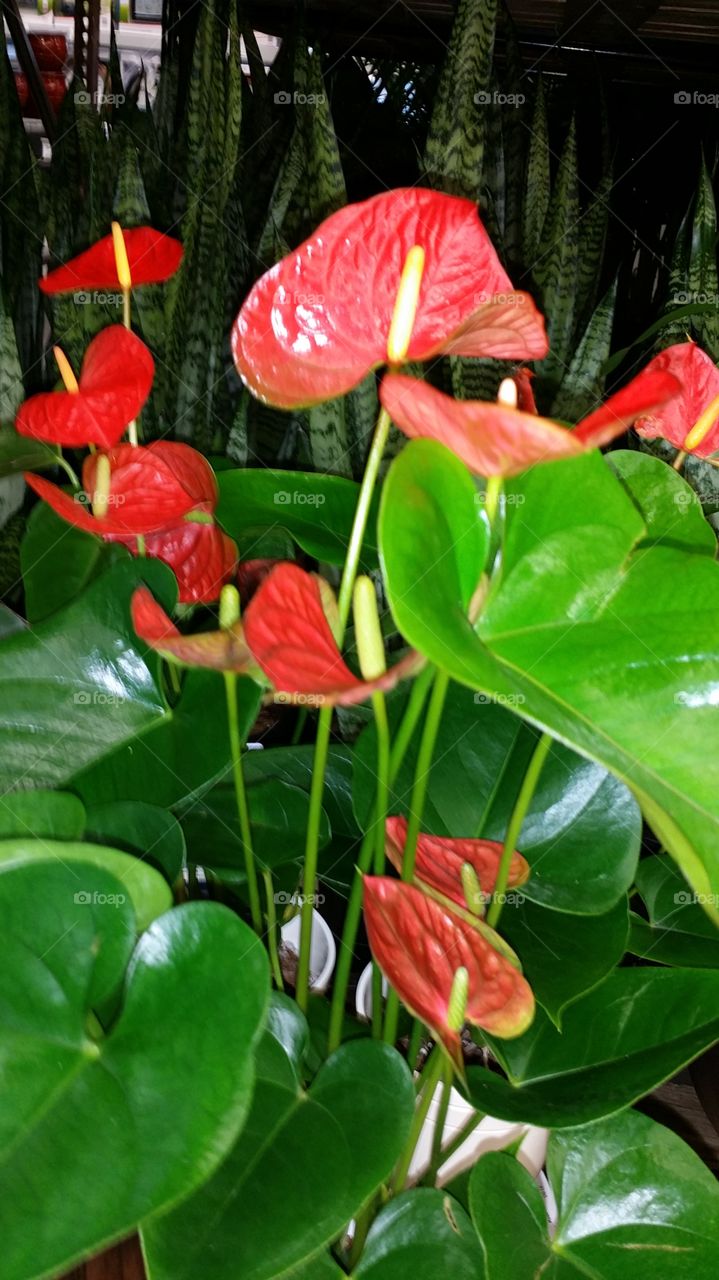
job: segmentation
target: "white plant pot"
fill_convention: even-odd
[[[312,927],[310,953],[310,989],[317,994],[324,994],[328,988],[336,963],[336,946],[331,930],[317,911],[313,907],[312,914]],[[301,917],[299,913],[281,927],[281,937],[283,942],[299,956],[300,944]]]
[[[500,1150],[524,1134],[524,1138],[518,1153],[518,1158],[536,1180],[544,1164],[549,1130],[485,1116],[457,1151],[440,1167],[437,1183],[443,1185],[474,1164],[479,1157],[489,1151]],[[438,1085],[421,1132],[409,1170],[408,1181],[413,1182],[419,1179],[429,1165],[442,1085]],[[468,1121],[474,1110],[456,1089],[452,1088],[443,1135],[443,1145],[447,1145]],[[355,1001],[357,1016],[369,1022],[372,1016],[372,965],[368,964],[362,973],[357,985]],[[383,993],[387,992],[388,984],[383,978]]]

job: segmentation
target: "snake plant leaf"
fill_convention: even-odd
[[[467,1077],[470,1100],[479,1109],[502,1118],[559,1128],[581,1124],[622,1110],[689,1063],[719,1038],[719,973],[713,969],[621,968],[565,1010],[560,1032],[540,1008],[530,1029],[516,1040],[491,1039],[491,1049],[506,1072],[507,1080],[481,1067],[468,1067]]]
[[[712,1280],[719,1241],[719,1193],[715,1179],[696,1154],[676,1135],[640,1113],[630,1112],[601,1122],[552,1134],[549,1141],[547,1169],[558,1207],[558,1222],[550,1237],[544,1203],[532,1176],[511,1156],[492,1151],[477,1163],[470,1178],[470,1210],[484,1253],[486,1280],[525,1280],[530,1274],[553,1280],[572,1280],[591,1275],[594,1280],[630,1280],[659,1271],[663,1280],[682,1280],[688,1273],[700,1280]]]
[[[692,967],[719,968],[719,932],[713,921],[709,919],[674,863],[666,854],[652,856],[642,861],[637,873],[636,888],[646,907],[648,922],[636,914],[631,917],[630,951],[655,963]]]
[[[3,290],[0,286],[0,420],[8,423],[12,421],[19,406],[24,398],[24,386],[13,321],[3,301]]]
[[[532,269],[533,276],[540,290],[542,309],[546,317],[551,350],[539,368],[549,387],[558,386],[573,352],[573,339],[576,320],[576,293],[580,246],[576,127],[574,117],[561,155],[553,192]]]
[[[501,699],[510,698],[512,708],[612,771],[633,789],[650,823],[711,911],[719,885],[718,742],[713,690],[719,677],[719,568],[708,556],[663,543],[646,549],[647,527],[623,486],[598,454],[534,469],[508,483],[503,552],[477,632],[469,623],[457,576],[468,546],[450,533],[441,490],[451,485],[451,528],[464,528],[472,519],[473,495],[453,479],[458,461],[434,442],[412,442],[394,463],[385,484],[380,519],[380,542],[389,602],[398,626],[408,642],[458,680]],[[434,451],[431,473],[417,447],[430,444]],[[419,546],[413,557],[399,560],[393,548]],[[670,480],[661,501],[671,512],[675,494]],[[598,654],[606,655],[597,680]]]
[[[126,972],[121,1010],[114,1023],[91,1039],[90,982],[109,934],[114,962],[105,964],[105,978],[121,979],[127,958],[112,939],[123,916],[110,898],[121,896],[122,881],[87,869],[87,888],[78,896],[64,869],[53,863],[1,873],[0,892],[5,930],[3,1002],[14,1043],[12,1093],[3,1097],[0,1181],[2,1188],[3,1269],[9,1280],[23,1280],[63,1272],[76,1260],[129,1233],[141,1219],[167,1210],[211,1175],[236,1138],[247,1115],[253,1083],[253,1044],[261,1025],[270,992],[265,951],[246,925],[224,907],[209,903],[189,903],[163,915],[141,936]]]
[[[526,183],[523,214],[523,253],[524,261],[530,271],[534,272],[543,231],[549,208],[551,187],[549,139],[544,80],[541,73],[537,80],[531,127],[531,138],[527,160]]]
[[[474,200],[478,197],[482,176],[484,141],[483,109],[489,96],[490,77],[497,11],[496,0],[459,0],[447,54],[435,98],[424,158],[424,167],[428,183],[437,189]]]
[[[700,317],[696,324],[697,339],[715,360],[719,360],[719,320],[716,309],[716,304],[719,297],[719,280],[717,272],[717,213],[711,177],[703,154],[699,182],[695,203],[688,271],[688,289],[691,301],[714,304],[713,309]]]
[[[414,1280],[435,1280],[440,1275],[451,1275],[454,1280],[475,1280],[485,1274],[482,1252],[471,1222],[461,1205],[449,1195],[433,1188],[418,1188],[397,1197],[384,1206],[373,1223],[358,1265],[352,1273],[352,1280],[403,1280],[411,1275]]]
[[[564,421],[576,422],[599,406],[602,400],[604,391],[604,371],[610,352],[617,292],[617,277],[594,311],[571,359],[551,408],[551,416]]]
[[[577,269],[577,290],[575,302],[575,313],[579,326],[587,327],[595,310],[599,297],[598,290],[602,275],[602,268],[610,209],[610,197],[614,182],[613,170],[609,166],[602,175],[596,190],[589,200],[588,206],[581,215],[579,226],[579,249]]]
[[[6,637],[0,650],[0,682],[3,711],[0,731],[2,788],[14,789],[21,786],[61,787],[79,767],[85,767],[164,719],[167,713],[157,676],[157,663],[140,652],[129,621],[129,596],[139,581],[146,580],[161,595],[168,591],[167,569],[150,562],[122,561],[92,583],[79,599],[30,630]]]
[[[500,87],[507,96],[507,102],[502,119],[502,129],[505,181],[505,205],[504,246],[506,261],[510,264],[509,271],[522,262],[522,220],[527,162],[527,127],[526,78],[516,30],[507,4],[505,0],[500,9],[500,20],[504,43],[504,67]]]
[[[677,230],[671,257],[666,292],[661,314],[655,326],[645,337],[655,336],[654,351],[660,351],[666,347],[685,340],[687,333],[687,326],[684,316],[674,314],[679,308],[692,303],[688,290],[688,278],[691,243],[691,218],[694,201],[692,201],[686,211]]]
[[[215,1175],[177,1210],[144,1226],[142,1235],[149,1280],[188,1280],[201,1270],[204,1280],[228,1280],[241,1274],[244,1280],[277,1280],[305,1265],[314,1277],[309,1260],[333,1240],[391,1170],[407,1138],[414,1107],[412,1081],[405,1063],[394,1050],[380,1043],[364,1040],[347,1043],[324,1063],[307,1094],[259,1077],[250,1117],[236,1145]]]

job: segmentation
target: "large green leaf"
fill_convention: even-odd
[[[472,1225],[463,1208],[450,1196],[435,1189],[423,1188],[403,1194],[385,1206],[372,1224],[360,1261],[351,1275],[359,1280],[433,1280],[450,1275],[453,1280],[479,1280],[483,1275],[483,1259]]]
[[[673,861],[666,855],[657,855],[641,861],[636,878],[636,885],[647,909],[648,921],[632,914],[629,950],[656,963],[686,966],[719,968],[719,930],[699,904]]]
[[[165,809],[139,801],[117,801],[87,806],[87,838],[111,843],[115,847],[125,849],[160,869],[172,885],[181,873],[185,860],[185,844],[182,829],[176,818]]]
[[[363,1040],[344,1045],[322,1066],[307,1095],[260,1078],[250,1116],[238,1143],[212,1179],[177,1211],[151,1223],[142,1233],[150,1280],[182,1280],[202,1274],[204,1280],[274,1280],[306,1262],[332,1240],[389,1173],[406,1140],[414,1107],[414,1092],[407,1066],[395,1051],[379,1043]]]
[[[71,602],[107,567],[118,561],[124,561],[128,554],[125,549],[75,528],[62,519],[45,503],[38,503],[32,511],[21,546],[21,564],[27,618],[32,623],[40,622]]]
[[[157,661],[153,654],[147,660],[137,643],[129,616],[129,598],[139,582],[146,579],[153,590],[167,595],[168,570],[156,561],[119,563],[91,585],[81,598],[31,630],[6,637],[0,645],[0,779],[4,790],[22,786],[61,786],[80,768],[95,761],[162,720],[167,713],[156,677]]]
[[[640,513],[646,528],[646,541],[682,547],[688,550],[714,557],[717,550],[716,534],[703,515],[702,506],[691,487],[682,476],[658,458],[646,453],[629,450],[616,450],[607,455],[608,464],[618,476]]]
[[[72,869],[74,901],[86,902],[89,895],[84,882],[85,868],[97,866],[113,875],[132,902],[139,932],[143,930],[172,905],[172,896],[166,881],[159,873],[136,858],[110,847],[76,841],[24,838],[0,840],[0,871],[54,859]]]
[[[391,610],[406,639],[456,679],[508,702],[516,711],[614,772],[634,790],[652,826],[712,911],[710,895],[719,891],[719,726],[714,707],[719,670],[719,566],[708,557],[665,542],[646,547],[648,529],[632,499],[599,455],[537,467],[508,484],[503,552],[495,570],[488,601],[475,632],[466,616],[466,599],[458,584],[459,571],[466,572],[466,543],[450,531],[442,503],[451,489],[452,529],[470,527],[474,505],[465,476],[454,484],[459,462],[438,444],[417,440],[396,459],[385,483],[380,518],[381,555]],[[674,512],[674,481],[668,480],[661,505]],[[433,468],[426,466],[427,447],[433,449]]]
[[[552,745],[516,845],[531,864],[531,879],[522,888],[522,896],[544,906],[580,915],[605,913],[621,899],[633,882],[641,841],[641,814],[628,788],[603,769],[557,743]],[[452,683],[446,700],[429,777],[424,818],[424,828],[438,835],[483,837],[502,841],[529,759],[536,743],[536,734],[508,709]],[[367,822],[375,791],[376,734],[373,726],[365,730],[354,752],[354,799],[357,816]],[[418,745],[413,743],[391,792],[390,812],[409,812]]]
[[[270,868],[303,857],[309,809],[309,797],[306,791],[277,777],[268,777],[252,783],[247,779],[247,799],[250,817],[254,853],[261,865]],[[223,781],[208,792],[192,806],[182,823],[190,860],[210,869],[234,870],[244,879],[244,850],[238,827],[237,806],[233,784],[229,781]],[[329,823],[323,810],[319,834],[320,848],[326,844],[330,835]],[[252,759],[250,752],[244,759]]]
[[[0,478],[25,471],[33,471],[51,469],[57,465],[57,451],[53,447],[42,442],[20,435],[12,425],[0,425]]]
[[[80,800],[70,793],[38,790],[5,793],[0,803],[0,838],[17,837],[46,838],[66,840],[79,840],[83,836],[86,820],[85,810]]]
[[[477,1108],[503,1118],[557,1127],[580,1124],[625,1108],[677,1071],[719,1038],[719,974],[709,970],[621,969],[565,1011],[561,1033],[540,1010],[531,1028],[515,1041],[491,1041],[494,1052],[509,1076],[507,1081],[483,1068],[468,1068],[469,1094]]]
[[[170,808],[182,802],[190,803],[230,769],[230,749],[226,726],[226,705],[223,681],[217,673],[198,669],[187,672],[179,703],[165,713],[162,723],[143,736],[123,746],[109,757],[74,777],[71,786],[88,804],[125,800],[137,800]],[[237,686],[240,735],[245,739],[256,717],[261,695],[259,687],[248,679],[240,678]]]
[[[248,546],[248,535],[279,526],[288,531],[304,551],[318,559],[337,564],[343,563],[352,526],[359,490],[359,485],[342,477],[256,468],[220,471],[217,477],[220,493],[217,517],[228,533]],[[365,565],[370,568],[376,566],[376,506],[372,506],[364,544]]]
[[[64,1271],[73,1261],[132,1230],[139,1220],[169,1207],[209,1176],[235,1139],[246,1116],[252,1089],[252,1050],[268,997],[267,962],[262,947],[242,921],[218,905],[191,903],[165,914],[140,938],[127,972],[121,1014],[104,1035],[91,1017],[91,988],[109,939],[112,960],[103,978],[120,980],[127,958],[117,940],[128,935],[128,920],[116,906],[93,907],[73,901],[73,879],[63,867],[51,862],[0,874],[4,943],[1,1008],[13,1069],[5,1078],[2,1106],[0,1172],[4,1275],[10,1280],[24,1280]],[[96,898],[123,889],[119,880],[88,866],[86,883]]]
[[[626,947],[628,928],[626,898],[622,899],[609,911],[601,915],[570,915],[546,909],[533,903],[520,891],[510,891],[501,918],[501,931],[518,955],[525,975],[538,1001],[559,1027],[564,1008],[600,983],[621,960]]]
[[[477,200],[481,183],[484,137],[483,112],[487,106],[497,7],[496,0],[459,0],[447,54],[435,96],[433,112],[426,144],[424,165],[429,185],[452,194]]]
[[[558,1205],[558,1221],[550,1239],[543,1201],[535,1182],[516,1160],[502,1153],[490,1153],[477,1163],[470,1179],[471,1212],[485,1256],[484,1280],[526,1280],[530,1277],[554,1280],[589,1277],[593,1280],[638,1280],[659,1275],[664,1280],[682,1280],[690,1275],[700,1280],[714,1280],[719,1242],[719,1189],[713,1175],[677,1136],[639,1113],[628,1113],[592,1125],[551,1135],[548,1154],[548,1172]]]

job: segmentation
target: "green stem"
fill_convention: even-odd
[[[390,759],[390,776],[392,780],[396,778],[410,743],[413,739],[422,714],[428,693],[436,673],[436,668],[428,663],[413,682],[404,715],[393,740]]]
[[[268,929],[267,938],[271,967],[275,984],[280,991],[284,991],[284,985],[277,941],[277,924],[274,891],[274,884],[270,870],[266,868],[262,872],[267,902],[267,923]]]
[[[407,1061],[410,1071],[414,1072],[417,1058],[423,1037],[424,1025],[420,1019],[414,1017],[408,1046]]]
[[[438,671],[435,677],[419,747],[411,798],[402,868],[402,880],[408,883],[412,879],[415,866],[417,841],[420,829],[431,769],[432,758],[448,689],[450,677],[445,671]],[[386,1003],[384,1038],[386,1043],[394,1044],[396,1040],[399,1014],[399,998],[395,990],[391,989]]]
[[[398,1194],[403,1190],[414,1152],[422,1130],[437,1085],[444,1069],[444,1055],[440,1046],[436,1045],[424,1069],[422,1092],[417,1104],[408,1140],[403,1153],[393,1175],[390,1187],[391,1194]]]
[[[305,847],[300,943],[296,995],[300,1009],[306,1011],[309,993],[309,976],[312,916],[312,898],[316,880],[323,793],[331,727],[332,708],[324,706],[319,713],[310,798],[310,807]],[[373,494],[386,444],[391,421],[387,411],[382,409],[377,420],[361,484],[338,595],[338,624],[337,645],[341,647],[350,611],[355,580],[357,572]]]
[[[450,1099],[453,1076],[452,1064],[446,1059],[442,1075],[442,1089],[433,1136],[429,1166],[422,1180],[423,1185],[434,1187],[440,1166],[444,1163],[442,1156],[442,1142]]]
[[[487,479],[485,493],[485,507],[487,516],[490,526],[494,526],[497,514],[502,488],[502,479],[498,476],[491,476]]]
[[[475,1110],[450,1142],[444,1147],[441,1153],[441,1165],[445,1164],[450,1157],[458,1150],[471,1135],[478,1126],[484,1117],[485,1113]]]
[[[56,457],[57,465],[61,467],[68,476],[75,489],[80,489],[80,483],[78,478],[70,463],[63,457],[62,450],[58,450]]]
[[[261,936],[263,931],[263,925],[254,855],[252,845],[251,830],[243,772],[242,757],[243,744],[240,737],[237,711],[236,685],[237,677],[233,672],[224,672],[226,693],[227,711],[233,774],[240,831],[243,848],[252,922],[255,931]]]
[[[299,744],[307,718],[308,712],[306,706],[302,706],[299,710],[291,739],[290,745],[295,746]]]
[[[498,872],[492,902],[487,915],[487,922],[491,927],[496,928],[500,918],[507,887],[512,856],[517,844],[526,815],[537,785],[541,771],[552,742],[550,735],[543,733],[538,741],[530,761],[508,823]]]
[[[386,820],[389,806],[390,736],[385,697],[381,691],[372,696],[372,702],[377,732],[377,775],[376,814],[373,828],[374,840],[373,874],[378,877],[384,875],[385,863]],[[372,994],[372,1032],[374,1038],[381,1040],[383,1017],[382,973],[373,961]]]

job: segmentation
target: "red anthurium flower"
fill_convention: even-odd
[[[145,538],[146,556],[160,559],[172,569],[177,580],[179,602],[185,604],[208,604],[217,600],[224,585],[233,578],[237,561],[237,546],[214,522],[198,522],[187,518],[174,528]],[[127,544],[134,555],[138,553],[136,540],[128,540]]]
[[[512,376],[517,389],[517,407],[521,412],[536,414],[537,410],[532,384],[535,375],[533,371],[526,367],[521,367]]]
[[[140,587],[133,594],[131,605],[132,619],[136,633],[147,645],[169,658],[187,665],[207,667],[223,671],[246,672],[256,668],[245,642],[242,625],[239,621],[230,628],[197,634],[183,635],[174,625],[171,620],[146,587]]]
[[[149,394],[154,374],[154,361],[148,348],[135,334],[120,325],[112,325],[100,332],[90,343],[85,354],[76,391],[58,391],[35,395],[23,403],[18,410],[15,425],[20,434],[63,446],[80,447],[91,443],[110,449],[118,442],[128,424],[137,417]]]
[[[482,839],[441,837],[420,833],[417,843],[415,878],[462,907],[467,906],[462,883],[462,867],[468,863],[475,872],[482,893],[489,897],[494,889],[503,847],[501,843]],[[393,866],[401,873],[408,821],[402,816],[389,816],[386,822],[386,852]],[[514,852],[511,859],[508,887],[515,888],[525,883],[530,876],[530,866],[519,852]]]
[[[349,705],[362,701],[378,690],[387,690],[395,686],[400,679],[413,673],[421,661],[415,653],[409,654],[386,673],[372,681],[364,681],[347,667],[336,643],[327,614],[333,604],[329,587],[316,576],[289,562],[284,562],[273,569],[260,585],[246,611],[244,621],[246,640],[254,657],[283,700]]]
[[[639,417],[664,405],[680,391],[680,383],[668,372],[646,370],[571,431],[550,420],[501,405],[479,401],[456,401],[428,384],[402,375],[386,375],[380,390],[380,400],[397,426],[409,436],[434,438],[449,447],[474,472],[483,476],[512,476],[536,464],[574,456],[609,443]]]
[[[514,292],[472,202],[421,188],[395,190],[343,209],[328,218],[307,241],[263,276],[252,289],[239,314],[232,333],[232,352],[241,377],[256,396],[280,407],[291,408],[315,403],[347,392],[371,370],[387,361],[388,338],[403,267],[410,249],[419,245],[425,255],[416,315],[407,353],[408,360],[425,360],[439,353],[518,359],[542,358],[548,349],[543,321],[528,294]]]
[[[73,497],[42,477],[26,473],[25,480],[63,519],[87,532],[101,535],[137,536],[173,529],[191,511],[208,512],[214,510],[217,494],[216,481],[211,467],[204,457],[189,446],[174,442],[158,441],[146,446],[119,445],[103,454],[92,454],[85,459],[82,473],[84,493]],[[101,457],[109,460],[110,480],[106,514],[100,516],[93,514],[90,508],[97,486],[98,461]]]
[[[47,295],[87,289],[111,289],[118,290],[122,287],[118,276],[112,235],[108,235],[64,265],[51,272],[39,281],[39,287]],[[178,241],[147,226],[123,230],[123,234],[133,287],[140,285],[165,281],[177,270],[183,255],[182,245]]]
[[[534,1017],[534,998],[530,987],[517,968],[489,942],[487,936],[413,886],[387,877],[364,877],[364,916],[373,957],[408,1009],[434,1032],[461,1070],[460,1033],[448,1025],[449,1002],[455,972],[462,967],[467,968],[469,983],[465,1020],[498,1037],[511,1038],[524,1033]]]
[[[680,450],[705,458],[719,451],[719,369],[705,352],[693,342],[689,341],[668,347],[650,361],[645,370],[674,375],[681,382],[681,393],[659,411],[643,415],[634,425],[640,435],[648,439],[663,437]],[[706,411],[708,416],[700,439],[694,443],[689,433]]]

